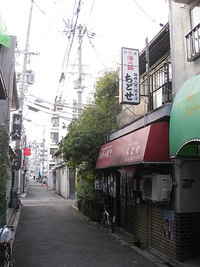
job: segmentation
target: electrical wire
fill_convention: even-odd
[[[94,0],[91,7],[88,19],[87,18],[87,22],[85,26],[84,25],[84,30],[82,36],[81,34],[80,45],[78,48],[79,50],[81,45],[82,44],[84,35],[87,33],[87,25],[91,16],[94,6],[95,2],[95,0]],[[80,11],[81,0],[80,2],[79,0],[79,4],[77,10],[77,16]],[[73,39],[74,39],[76,27],[77,27],[77,18],[76,20],[74,30]],[[72,40],[70,48],[69,46],[69,51],[67,52],[68,54],[69,55],[71,48],[72,44],[73,44],[73,40]],[[64,76],[65,78],[66,74],[68,65],[68,61],[66,65],[66,70]],[[62,87],[61,96],[63,93],[64,83],[63,85],[63,89]],[[73,24],[73,16],[72,18],[72,26]],[[64,61],[66,61],[66,57],[64,57]],[[69,62],[69,57],[68,55],[68,59],[67,59]],[[77,59],[78,58],[76,58],[75,63]],[[70,77],[71,77],[70,75],[69,79],[70,81]]]
[[[81,0],[79,0],[78,5],[78,7],[76,9],[76,15],[75,13],[75,12],[76,0],[75,2],[74,9],[72,17],[72,24],[70,25],[73,25],[74,15],[75,14],[76,16],[76,22],[75,20],[74,30],[70,31],[70,34],[72,34],[71,44],[69,41],[69,45],[66,50],[65,53],[63,61],[62,70],[63,75],[64,79],[62,85],[60,96],[61,98],[62,96],[65,84],[64,81],[66,77],[66,73],[68,72],[68,68],[69,64],[70,54],[73,44],[75,35],[75,31],[77,27],[78,20],[81,8]],[[57,95],[55,99],[56,99],[59,94],[60,84],[59,84],[57,92]],[[71,36],[67,38],[70,40]]]
[[[156,22],[156,21],[146,13],[142,7],[140,6],[136,0],[134,0],[136,4],[139,8],[144,14],[144,15],[154,22],[155,24]],[[161,23],[159,23],[159,26],[163,27],[164,25]]]
[[[107,67],[106,65],[105,67],[105,65],[100,58],[98,53],[96,49],[95,48],[95,47],[92,43],[91,38],[87,35],[89,42],[91,46],[95,53],[95,54],[99,61],[106,70],[110,73],[110,71]]]

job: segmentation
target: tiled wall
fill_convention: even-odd
[[[175,225],[176,247],[176,259],[179,261],[183,261],[200,258],[200,213],[196,213],[192,212],[190,213],[176,213],[175,216]]]

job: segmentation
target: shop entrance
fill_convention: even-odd
[[[135,213],[134,207],[134,203],[133,192],[134,184],[133,173],[122,173],[120,177],[120,184],[119,203],[120,210],[119,213],[119,221],[120,227],[124,228],[127,231],[134,234],[134,225],[135,217],[134,213]]]

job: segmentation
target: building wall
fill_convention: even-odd
[[[190,161],[180,160],[177,162],[176,160],[175,169],[175,180],[177,185],[174,187],[175,193],[175,209],[176,211],[181,213],[186,212],[200,212],[200,197],[199,190],[200,186],[199,171],[200,161]]]
[[[174,209],[174,222],[176,246],[176,260],[183,261],[195,259],[200,257],[200,210],[199,205],[200,199],[199,190],[200,186],[199,171],[199,160],[195,160],[188,157],[188,159],[182,158],[174,159],[174,197],[173,201]],[[200,73],[200,57],[192,61],[187,61],[187,54],[186,39],[185,37],[192,29],[190,17],[190,9],[199,1],[187,1],[189,4],[176,3],[171,0],[169,1],[170,13],[169,17],[170,31],[171,52],[172,62],[172,75],[173,79],[172,88],[174,96],[182,86],[184,82]],[[200,16],[199,21],[200,23]]]
[[[176,250],[176,259],[179,261],[184,261],[199,258],[200,252],[200,212],[188,212],[186,213],[177,213],[175,214],[175,218]]]
[[[65,165],[65,167],[59,169],[60,173],[60,195],[65,198],[69,198],[69,180],[68,169]]]
[[[200,187],[199,170],[199,161],[189,160],[174,160],[173,170],[170,166],[162,170],[143,170],[141,167],[141,174],[136,172],[136,177],[142,179],[142,173],[164,173],[172,175],[172,189],[170,197],[170,203],[153,203],[151,200],[143,201],[141,197],[142,189],[136,195],[134,209],[136,216],[135,223],[133,231],[139,241],[141,247],[149,249],[166,258],[171,262],[188,260],[197,258],[200,254],[199,249],[200,232],[199,215],[200,211],[199,208],[200,196],[198,192]],[[189,12],[195,1],[191,1],[189,5],[178,4],[171,0],[169,1],[170,11],[169,21],[170,27],[171,59],[172,67],[172,91],[174,96],[186,80],[200,73],[200,58],[190,62],[187,61],[186,41],[185,36],[191,31]],[[136,130],[140,127],[137,127],[140,120],[136,120],[137,107],[131,108],[134,114],[131,114],[130,110],[124,111],[118,116],[117,121],[119,127],[125,127],[109,135],[109,141]],[[163,116],[160,110],[152,110],[150,114],[144,114],[147,116],[154,115],[149,124],[158,121],[155,116],[158,111],[160,115],[159,120],[165,120],[167,116]],[[122,217],[120,222],[122,227],[126,227],[125,220],[125,210],[123,200],[120,204]],[[171,233],[166,238],[165,223],[169,217]],[[140,114],[144,110],[138,110]],[[158,167],[156,163],[154,168]]]
[[[174,95],[178,91],[185,81],[194,76],[200,73],[200,58],[196,59],[195,61],[189,62],[187,60],[186,43],[185,36],[189,33],[191,29],[190,22],[190,9],[196,1],[191,1],[190,4],[184,5],[186,4],[175,3],[171,0],[169,1],[170,9],[169,17],[170,31],[171,52],[172,62],[172,75],[173,79],[172,88]]]

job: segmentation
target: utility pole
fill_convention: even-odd
[[[23,52],[24,56],[23,61],[22,76],[20,92],[20,102],[19,113],[21,116],[21,130],[22,128],[20,140],[16,143],[16,146],[20,147],[20,148],[22,155],[23,155],[22,150],[24,148],[25,144],[25,136],[23,130],[23,115],[24,101],[24,97],[26,78],[26,74],[28,59],[28,50],[29,46],[30,30],[32,17],[33,5],[33,0],[31,0],[31,5],[30,9],[28,25],[26,38],[25,49]],[[23,166],[24,156],[23,156],[21,158],[21,167],[18,172],[18,191],[22,192],[23,194],[24,182]]]
[[[31,0],[31,6],[29,16],[28,26],[27,30],[26,41],[25,48],[23,52],[24,54],[23,64],[22,73],[21,89],[20,92],[20,112],[23,113],[24,99],[24,95],[26,79],[26,74],[28,59],[28,49],[29,47],[30,31],[32,17],[33,5],[33,0]]]
[[[82,105],[82,94],[83,90],[82,83],[82,37],[83,39],[82,32],[83,26],[81,25],[79,25],[77,29],[79,30],[78,38],[79,42],[78,53],[78,84],[77,88],[78,100],[78,115],[82,114],[81,113]]]

